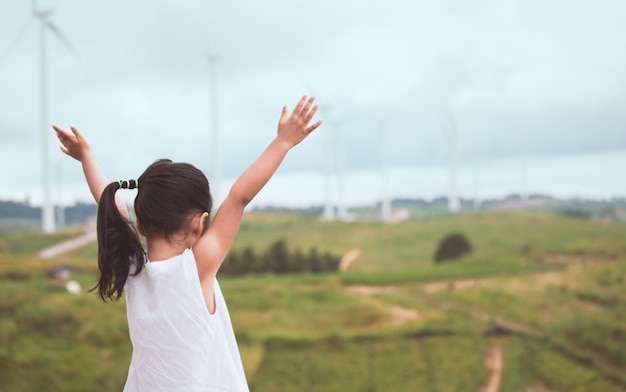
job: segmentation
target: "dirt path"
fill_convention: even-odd
[[[484,364],[487,369],[491,371],[491,374],[486,384],[478,390],[481,392],[499,392],[502,376],[503,363],[502,352],[502,348],[500,344],[496,343],[489,348],[484,360]]]
[[[39,252],[38,255],[40,258],[47,259],[54,257],[69,251],[88,244],[97,240],[97,235],[95,231],[93,232],[89,232],[79,237],[71,239],[47,248]]]
[[[346,288],[350,291],[361,295],[370,299],[374,305],[386,309],[390,317],[389,325],[395,327],[400,326],[412,320],[419,318],[419,314],[415,309],[392,305],[374,297],[375,294],[387,293],[394,288],[390,286],[374,286],[356,285]],[[503,358],[502,347],[500,343],[494,343],[488,350],[484,359],[484,365],[491,373],[489,378],[485,384],[479,388],[478,392],[498,392],[500,388],[502,378],[503,362]],[[459,288],[472,287],[476,282],[472,280],[461,280],[452,283]],[[480,314],[470,311],[472,316],[480,319],[487,320],[492,317],[487,314]],[[439,291],[448,285],[440,287],[438,283],[432,285],[432,287]],[[525,328],[517,326],[511,326],[512,329],[520,329],[525,330]],[[443,308],[448,308],[444,305]],[[502,320],[497,321],[502,322]]]
[[[388,325],[395,327],[403,325],[408,322],[416,319],[420,316],[418,311],[414,309],[391,304],[373,297],[376,294],[383,293],[392,289],[391,287],[379,286],[366,286],[357,285],[346,288],[350,291],[369,298],[373,305],[387,310],[390,318]]]
[[[339,267],[338,268],[339,272],[345,272],[350,266],[353,263],[357,260],[361,253],[361,249],[359,248],[354,248],[343,255],[340,261]]]

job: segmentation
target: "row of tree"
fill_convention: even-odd
[[[279,239],[272,243],[264,252],[257,254],[253,248],[248,246],[240,250],[231,250],[220,270],[220,275],[236,275],[270,273],[280,274],[295,273],[310,273],[333,272],[338,270],[340,258],[328,252],[321,253],[314,246],[306,253],[299,249],[290,252],[285,239]]]
[[[0,219],[10,218],[33,219],[33,220],[41,218],[41,207],[37,206],[32,206],[28,201],[24,202],[6,201],[0,200]],[[94,219],[97,214],[97,205],[92,203],[84,203],[78,202],[71,206],[64,207],[63,212],[65,216],[65,223],[69,225],[80,224],[86,223]]]

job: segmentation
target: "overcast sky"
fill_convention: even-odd
[[[292,107],[302,94],[315,94],[323,106],[318,116],[326,121],[315,135],[291,152],[275,179],[258,198],[268,203],[322,203],[323,172],[329,159],[331,141],[336,140],[338,162],[347,181],[346,198],[355,201],[375,200],[379,196],[381,151],[385,151],[391,174],[391,192],[398,196],[435,196],[446,192],[450,151],[456,151],[460,191],[470,197],[477,182],[486,193],[519,192],[523,176],[530,191],[549,192],[565,196],[609,197],[626,195],[626,60],[626,3],[622,1],[412,1],[406,0],[314,1],[275,0],[255,1],[166,1],[148,0],[92,2],[61,0],[39,0],[38,8],[55,10],[49,19],[67,37],[75,51],[73,55],[52,33],[47,33],[48,123],[75,124],[89,139],[104,171],[112,179],[137,178],[149,163],[161,156],[193,163],[215,179],[211,166],[211,109],[208,57],[216,54],[220,176],[223,188],[257,157],[274,135],[282,104]],[[34,19],[30,1],[0,0],[0,198],[41,200],[42,165],[41,154],[39,23]],[[79,166],[60,153],[50,130],[49,143],[54,184],[53,196],[71,200],[87,197]]]

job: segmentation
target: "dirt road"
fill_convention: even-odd
[[[47,248],[39,252],[38,255],[40,258],[47,259],[54,257],[69,251],[88,244],[97,241],[97,235],[95,231],[92,232],[90,231],[79,237],[71,239]]]

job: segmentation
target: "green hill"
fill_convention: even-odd
[[[538,213],[510,213],[466,214],[388,224],[369,222],[322,222],[313,217],[275,213],[253,213],[246,216],[234,248],[252,247],[260,252],[276,239],[284,239],[291,249],[316,247],[320,252],[354,256],[346,272],[314,275],[254,275],[220,278],[239,342],[252,391],[474,391],[496,380],[501,391],[622,391],[626,386],[626,226]],[[71,277],[88,289],[96,280],[95,244],[47,261],[35,257],[41,248],[78,233],[65,233],[55,237],[15,234],[0,236],[0,390],[20,391],[43,390],[49,391],[122,390],[131,353],[124,303],[101,304],[94,294],[72,295],[55,287],[46,279],[46,269],[59,264],[70,264],[82,268]],[[472,244],[473,253],[459,260],[436,265],[432,260],[439,240],[448,233],[463,233]]]

